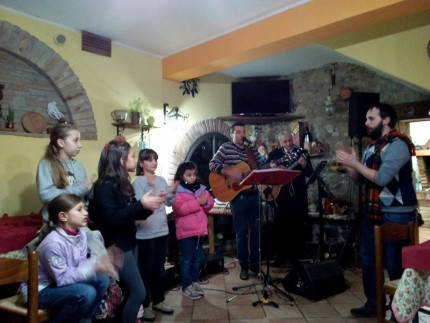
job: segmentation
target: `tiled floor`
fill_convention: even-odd
[[[234,259],[225,257],[225,272],[208,277],[201,284],[205,291],[205,297],[194,301],[183,298],[179,288],[175,288],[166,292],[166,301],[176,309],[174,315],[164,315],[157,313],[156,322],[211,322],[215,323],[222,322],[289,322],[293,323],[310,322],[328,322],[332,323],[343,322],[376,322],[376,319],[360,319],[352,317],[350,313],[351,308],[362,306],[365,299],[362,288],[361,271],[357,268],[347,268],[344,273],[345,280],[352,287],[342,293],[320,301],[311,301],[303,297],[291,294],[295,301],[291,302],[269,285],[264,289],[268,291],[270,300],[279,304],[279,309],[269,304],[258,304],[254,307],[252,303],[261,299],[263,286],[259,285],[254,287],[241,289],[237,291],[232,290],[232,286],[241,286],[254,282],[258,283],[262,280],[255,280],[255,276],[251,275],[249,280],[245,282],[239,279],[240,267]],[[277,285],[276,279],[285,277],[289,269],[271,268],[271,277]],[[430,239],[430,229],[420,229],[420,243]],[[430,317],[420,315],[420,322],[430,323]],[[280,282],[277,286],[283,290],[283,286]],[[262,269],[266,271],[265,264]]]

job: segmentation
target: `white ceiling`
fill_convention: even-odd
[[[0,8],[25,15],[77,31],[83,30],[109,38],[113,41],[160,57],[166,57],[242,27],[304,3],[311,0],[187,0],[183,1],[171,0],[16,0],[0,0]],[[316,44],[312,44],[234,67],[220,72],[235,78],[257,76],[284,75],[338,61],[354,61],[328,48]]]

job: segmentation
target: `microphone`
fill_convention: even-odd
[[[245,137],[242,137],[243,144],[244,143],[245,143],[249,145],[252,145],[252,142]]]

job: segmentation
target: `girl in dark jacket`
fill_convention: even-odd
[[[125,293],[126,301],[123,307],[120,320],[124,323],[135,322],[140,307],[145,299],[146,293],[139,271],[137,262],[136,231],[135,220],[144,220],[164,203],[165,193],[154,195],[151,191],[141,197],[138,202],[135,198],[134,190],[130,181],[128,172],[134,172],[137,164],[134,151],[127,142],[114,140],[106,144],[101,154],[98,167],[98,180],[94,183],[90,197],[89,213],[93,228],[101,231],[107,248],[114,244],[124,252],[124,265],[119,271],[119,276],[126,289]]]

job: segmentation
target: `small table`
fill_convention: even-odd
[[[231,210],[229,206],[228,205],[224,205],[220,206],[215,204],[212,209],[208,212],[208,237],[209,253],[214,255],[215,251],[214,238],[214,231],[213,233],[214,225],[214,221],[213,216],[216,215],[232,215]]]
[[[402,250],[402,265],[405,269],[405,270],[400,280],[391,305],[394,314],[398,322],[407,322],[413,319],[420,308],[425,305],[430,305],[430,241],[425,242],[417,245],[404,247]]]

